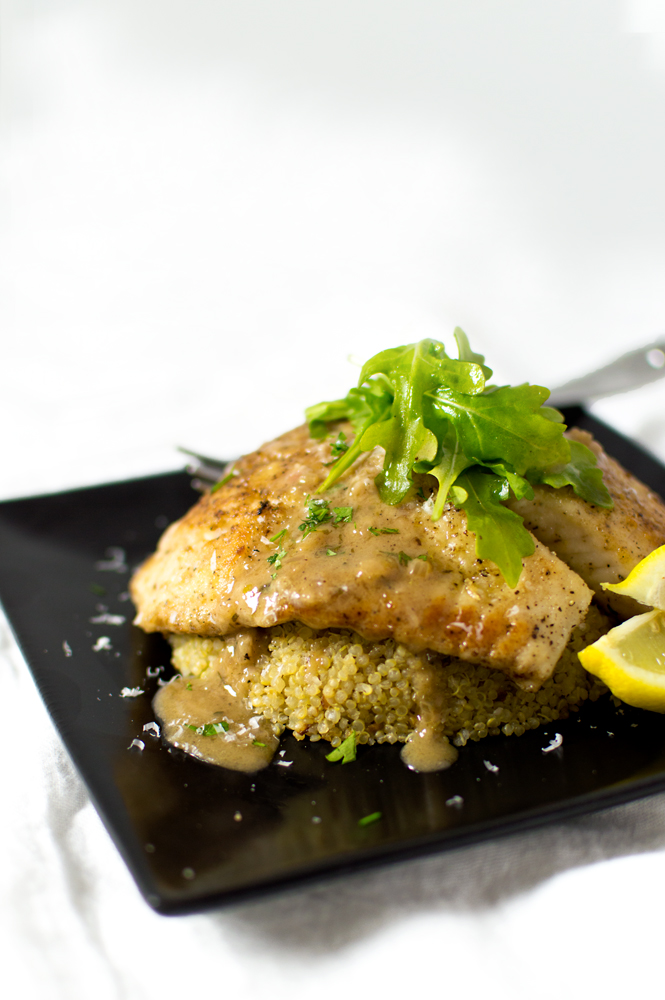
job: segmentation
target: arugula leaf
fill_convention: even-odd
[[[309,424],[310,437],[318,440],[324,438],[328,432],[328,422],[350,419],[350,409],[346,399],[328,402],[322,402],[306,409],[306,418]]]
[[[349,419],[356,433],[354,441],[347,450],[333,465],[330,472],[318,492],[322,492],[329,488],[355,461],[367,448],[362,445],[362,440],[366,430],[389,418],[393,399],[387,379],[379,377],[367,386],[351,389],[345,399],[331,404],[319,404],[330,409],[320,411],[316,406],[306,410],[306,416],[310,423],[310,433],[316,437],[320,420],[330,420]],[[340,411],[339,404],[344,406],[342,416],[336,416]],[[313,411],[321,414],[312,416]],[[328,413],[336,414],[332,418]]]
[[[522,568],[522,558],[531,555],[535,550],[534,540],[524,525],[521,517],[504,506],[502,502],[509,497],[507,480],[479,468],[474,468],[463,474],[455,487],[458,499],[455,503],[466,512],[469,527],[476,535],[476,552],[479,557],[490,559],[497,565],[508,585],[514,588],[518,583]]]
[[[473,362],[481,367],[486,380],[492,377],[493,371],[484,364],[485,359],[483,355],[473,352],[470,346],[468,338],[464,331],[458,326],[453,330],[453,335],[456,341],[458,349],[458,358],[463,361]]]
[[[486,466],[493,472],[501,477],[506,479],[511,490],[517,499],[521,499],[525,498],[531,500],[534,498],[534,492],[531,484],[527,479],[512,472],[501,462]]]
[[[577,441],[570,441],[570,460],[564,466],[555,466],[541,472],[535,471],[531,477],[532,481],[547,484],[557,489],[570,484],[578,496],[588,502],[604,508],[612,507],[612,499],[603,481],[601,469],[597,467],[595,455],[588,447]]]
[[[415,471],[432,475],[439,481],[439,487],[432,514],[432,520],[438,520],[442,513],[449,494],[450,489],[459,476],[465,469],[474,464],[474,460],[466,455],[461,449],[459,439],[454,426],[441,427],[442,432],[440,440],[439,452],[435,461],[422,460],[414,465]]]
[[[382,352],[366,363],[361,372],[361,383],[376,374],[383,374],[391,380],[394,396],[390,419],[365,430],[362,442],[365,451],[379,444],[387,450],[383,470],[376,479],[382,501],[396,505],[404,498],[412,483],[411,473],[419,452],[429,436],[424,420],[423,396],[443,383],[463,393],[475,395],[484,389],[484,376],[481,367],[474,362],[456,361],[448,358],[442,344],[429,340],[424,340],[417,344]]]
[[[345,399],[310,407],[306,412],[312,435],[322,437],[330,421],[348,419],[356,435],[346,451],[335,461],[318,492],[324,492],[338,480],[363,452],[381,446],[385,452],[383,467],[376,480],[382,501],[396,506],[413,487],[413,472],[432,475],[439,483],[432,514],[434,521],[441,516],[447,501],[466,510],[470,529],[476,533],[477,556],[495,561],[511,587],[519,580],[522,558],[533,551],[533,543],[519,516],[502,506],[512,493],[516,498],[533,498],[532,484],[544,483],[557,488],[569,484],[582,499],[606,508],[613,505],[592,451],[564,437],[565,425],[559,411],[544,405],[550,392],[542,386],[487,386],[493,371],[484,364],[484,357],[471,350],[467,336],[459,327],[454,330],[459,359],[449,358],[442,343],[431,340],[381,351],[362,367],[358,387],[350,390]],[[316,524],[303,523],[300,530],[315,530]]]
[[[557,462],[565,462],[569,454],[568,442],[563,436],[564,425],[543,418],[538,411],[550,393],[544,387],[525,385],[515,387],[505,386],[483,395],[468,396],[445,389],[439,390],[433,396],[429,415],[435,432],[452,424],[462,452],[479,463],[490,464],[501,460],[522,477],[530,468],[546,468]]]

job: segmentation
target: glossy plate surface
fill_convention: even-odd
[[[159,681],[170,675],[169,648],[161,637],[146,636],[131,624],[133,609],[126,595],[130,572],[154,547],[165,525],[185,512],[197,498],[185,473],[174,474],[0,504],[0,597],[48,709],[109,830],[149,904],[164,914],[193,912],[307,880],[484,839],[636,798],[665,788],[665,727],[663,717],[626,707],[618,710],[605,698],[569,719],[516,737],[488,738],[461,750],[458,762],[446,772],[427,775],[412,773],[401,763],[398,746],[361,747],[353,765],[331,764],[324,760],[328,745],[282,738],[280,760],[293,762],[287,768],[276,763],[252,776],[207,765],[167,746],[142,728],[154,719],[150,701]],[[567,422],[589,429],[619,461],[658,492],[665,495],[665,470],[658,462],[581,411],[567,412]],[[560,750],[542,753],[557,732],[564,737]],[[379,811],[381,819],[363,827],[358,820]],[[138,697],[121,697],[122,688],[141,688]],[[143,741],[144,749],[130,748],[133,740]]]

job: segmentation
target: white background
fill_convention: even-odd
[[[305,405],[344,394],[355,377],[348,355],[364,360],[378,349],[433,335],[452,347],[451,329],[459,323],[503,380],[556,385],[665,332],[665,19],[657,2],[432,0],[0,0],[2,76],[1,104],[0,499],[177,468],[176,444],[229,458],[300,422]],[[20,656],[3,626],[0,665],[6,701],[7,810],[2,831],[0,976],[21,975],[23,996],[125,998],[240,990],[246,995],[327,988],[366,996],[380,989],[496,997],[613,996],[646,989],[659,968],[659,922],[652,912],[665,887],[665,801],[656,799],[537,833],[216,915],[176,920],[156,918],[141,902],[51,730]],[[665,459],[665,388],[660,385],[595,405],[596,412]]]

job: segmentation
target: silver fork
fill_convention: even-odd
[[[661,339],[629,352],[599,369],[566,383],[552,391],[547,403],[556,407],[576,405],[628,391],[657,380],[665,376],[665,340]]]
[[[189,460],[186,466],[186,472],[193,477],[192,484],[193,488],[202,492],[219,481],[230,468],[232,464],[218,459],[196,453],[182,446],[178,446],[177,450],[188,456]]]

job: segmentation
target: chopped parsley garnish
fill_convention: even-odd
[[[329,556],[336,556],[337,552],[334,550],[330,548],[326,549],[326,554]]]
[[[227,483],[235,476],[238,474],[236,470],[232,468],[225,476],[211,487],[210,492],[212,494],[218,490]]]
[[[283,529],[268,540],[271,542],[276,543],[287,534],[287,529]]]
[[[426,560],[427,556],[426,554],[415,557],[409,555],[403,551],[396,552],[384,551],[381,554],[396,557],[401,565],[405,566],[415,558]]]
[[[369,527],[368,530],[372,535],[377,536],[381,534],[395,534],[399,533],[399,529],[391,528],[383,528]]]
[[[307,511],[307,515],[305,519],[299,526],[299,530],[303,532],[303,537],[307,537],[312,532],[322,525],[332,520],[333,515],[329,508],[328,501],[318,498],[308,498],[306,502]]]
[[[193,688],[192,682],[188,682],[186,686],[187,691],[188,690],[192,690]]]
[[[334,458],[338,458],[348,450],[349,446],[346,442],[346,435],[341,430],[336,440],[331,447],[331,453]]]
[[[253,739],[252,745],[261,747],[265,747],[267,745],[266,744],[260,741],[255,739],[254,741]]]
[[[550,391],[538,385],[496,386],[486,384],[492,374],[481,355],[473,352],[465,334],[458,326],[454,332],[459,358],[449,358],[442,343],[430,339],[380,352],[363,365],[358,384],[344,399],[317,404],[305,411],[313,438],[324,438],[330,421],[350,420],[356,436],[335,462],[317,492],[324,492],[344,474],[362,453],[381,445],[385,451],[384,465],[376,480],[382,502],[397,506],[414,486],[413,473],[431,475],[439,482],[431,517],[437,521],[448,502],[466,512],[469,529],[476,534],[476,555],[494,561],[510,587],[516,587],[522,571],[522,558],[533,553],[535,545],[520,516],[504,506],[511,497],[533,499],[533,485],[543,483],[558,489],[569,484],[581,499],[609,510],[614,506],[593,453],[585,446],[564,437],[565,426],[560,412],[544,405]]]
[[[353,515],[353,508],[349,506],[335,507],[331,511],[327,500],[309,497],[306,502],[307,516],[299,526],[304,538],[324,524],[332,522],[334,524],[350,522]]]
[[[353,730],[348,737],[345,738],[339,746],[326,755],[326,760],[333,762],[341,760],[343,764],[355,761],[356,757],[356,734]]]
[[[376,822],[382,818],[382,811],[377,811],[365,816],[358,820],[358,826],[363,827],[367,826]]]
[[[106,593],[106,588],[96,583],[90,583],[90,590],[94,595],[99,596],[104,596]]]
[[[198,726],[189,723],[187,727],[198,735],[209,736],[215,736],[228,731],[229,727],[228,723],[223,720],[216,723],[209,723]]]
[[[282,549],[278,549],[278,551],[267,557],[268,564],[272,565],[276,570],[280,568],[282,564],[282,560],[286,555],[286,551]]]

